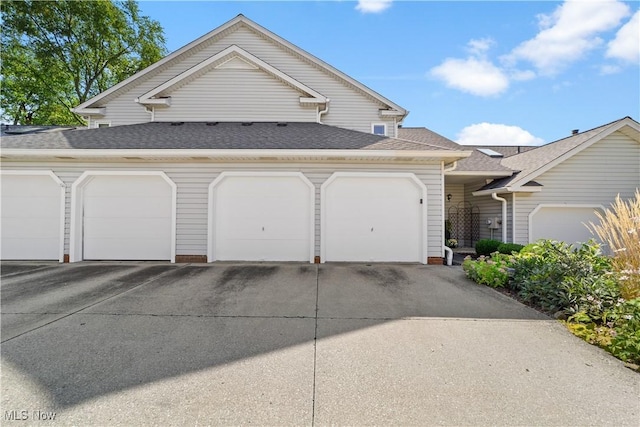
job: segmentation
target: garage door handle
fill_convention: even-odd
[[[265,230],[263,226],[262,229],[263,232]]]
[[[374,229],[374,228],[372,226],[371,231],[372,233]]]

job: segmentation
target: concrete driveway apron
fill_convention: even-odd
[[[2,425],[27,417],[20,425],[371,425],[637,425],[639,376],[605,353],[573,337],[560,324],[492,290],[467,281],[459,268],[414,265],[310,264],[245,264],[85,263],[66,265],[39,263],[3,263],[2,268]]]

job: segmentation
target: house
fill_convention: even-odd
[[[260,261],[341,261],[443,263],[443,170],[472,153],[462,147],[448,147],[397,138],[399,125],[408,114],[407,110],[241,15],[74,109],[87,118],[89,128],[2,138],[2,259],[51,259],[74,262],[84,260],[164,260],[182,262],[233,260]]]
[[[241,15],[235,18],[74,109],[87,118],[88,128],[8,136],[1,138],[1,259],[49,259],[74,262],[85,260],[166,260],[172,262],[257,261],[442,263],[446,230],[468,247],[484,236],[524,244],[540,237],[584,240],[583,221],[593,217],[593,211],[609,204],[618,193],[629,198],[640,184],[639,124],[628,118],[540,147],[463,147],[425,128],[405,128],[401,125],[408,111],[336,69]]]
[[[504,241],[526,244],[542,238],[559,240],[571,243],[584,242],[594,237],[584,224],[598,221],[595,212],[608,208],[618,194],[624,199],[631,199],[640,184],[640,124],[628,116],[616,121],[584,132],[574,131],[569,137],[538,147],[464,147],[474,149],[471,156],[458,162],[456,168],[445,173],[445,206],[453,237],[468,245],[480,238],[493,238]],[[399,137],[410,140],[426,141],[430,132],[424,128],[400,129]]]

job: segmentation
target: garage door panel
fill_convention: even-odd
[[[325,186],[323,200],[325,217],[323,221],[325,241],[325,257],[327,261],[341,261],[420,262],[422,250],[422,213],[423,207],[419,202],[423,197],[422,188],[410,177],[395,177],[382,175],[375,177],[353,177],[345,175],[336,177]]]
[[[161,260],[170,258],[170,251],[167,247],[165,238],[150,238],[143,241],[141,239],[132,237],[127,238],[122,237],[118,238],[107,238],[96,240],[86,240],[84,250],[86,260],[112,260],[117,253],[117,260]]]
[[[87,185],[85,189],[85,197],[114,197],[113,188],[118,187],[117,197],[131,197],[146,196],[150,194],[169,192],[171,187],[164,179],[156,175],[151,176],[127,175],[121,176],[105,175],[103,176],[94,176]]]
[[[83,190],[83,221],[82,226],[83,258],[90,260],[171,260],[172,254],[173,204],[173,188],[163,177],[156,175],[145,176],[133,175],[118,176],[103,175],[93,177],[87,182]]]
[[[541,239],[550,239],[562,241],[572,244],[585,242],[594,237],[585,225],[590,222],[599,223],[596,214],[599,208],[587,207],[564,207],[542,206],[532,216],[532,230],[531,241],[535,241]]]
[[[122,218],[131,217],[133,213],[138,212],[143,213],[147,217],[155,215],[159,217],[166,217],[166,212],[171,209],[171,202],[170,193],[161,197],[138,197],[134,198],[128,197],[110,197],[106,198],[96,197],[89,197],[84,199],[88,202],[85,205],[85,216],[96,217],[111,217]]]
[[[55,190],[59,193],[52,197],[34,197],[26,193],[21,197],[2,197],[2,214],[3,218],[50,218],[52,214],[51,210],[60,209],[60,200],[59,189]]]
[[[1,212],[0,225],[1,249],[0,258],[7,260],[60,260],[62,240],[61,232],[62,228],[62,212],[63,194],[59,183],[49,174],[39,174],[32,175],[3,173],[0,178]]]
[[[58,218],[36,217],[29,217],[25,218],[2,218],[2,241],[6,238],[14,238],[35,239],[42,238],[44,239],[53,238],[59,241],[60,233],[60,221]]]
[[[314,211],[311,205],[313,198],[313,188],[298,174],[282,176],[266,174],[255,176],[227,176],[215,185],[213,196],[215,205],[213,215],[214,232],[212,237],[215,250],[213,255],[216,260],[273,261],[309,261],[312,245],[312,216]]]
[[[170,235],[171,223],[170,219],[164,218],[125,218],[127,221],[122,221],[122,217],[116,218],[86,218],[84,226],[85,228],[84,234],[86,238],[119,238],[128,237],[142,239],[148,239],[156,237],[160,237],[165,240]]]
[[[49,238],[45,237],[29,238],[20,237],[16,238],[2,235],[2,245],[0,254],[1,258],[7,260],[11,259],[16,260],[40,260],[57,259],[60,246],[60,241],[58,236]],[[56,254],[54,257],[52,254]]]

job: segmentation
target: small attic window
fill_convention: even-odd
[[[110,127],[110,122],[100,121],[96,121],[95,123],[95,127],[98,128],[106,128]]]
[[[505,156],[504,155],[498,152],[491,149],[485,148],[478,148],[478,151],[492,158],[502,158]]]
[[[387,132],[387,128],[385,123],[372,123],[371,127],[372,131],[373,134],[382,136],[386,136]]]

